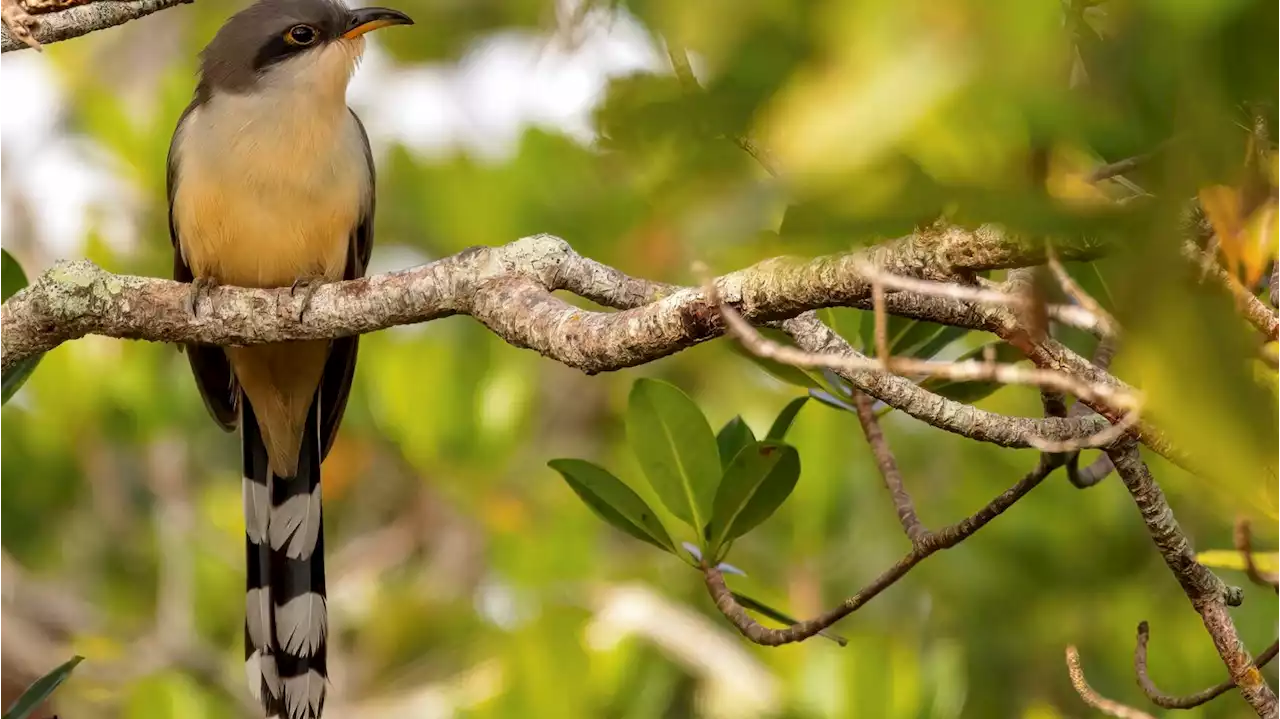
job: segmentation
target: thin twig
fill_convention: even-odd
[[[1066,660],[1070,679],[1073,686],[1085,704],[1107,715],[1121,719],[1155,719],[1152,715],[1137,709],[1106,698],[1097,693],[1087,682],[1080,664],[1080,659],[1078,651],[1075,646],[1067,646],[1066,651]]]
[[[906,488],[895,458],[884,435],[874,411],[874,401],[864,393],[855,390],[853,396],[854,404],[857,410],[857,415],[887,489],[891,496],[896,513],[905,533],[914,546],[925,538],[929,533],[918,518],[912,498]]]
[[[1180,696],[1169,695],[1159,689],[1149,675],[1148,660],[1149,625],[1145,620],[1138,625],[1134,662],[1139,685],[1148,698],[1156,705],[1168,709],[1190,709],[1204,704],[1236,687],[1235,683],[1229,678],[1214,686],[1190,695]],[[1257,657],[1253,663],[1254,667],[1260,669],[1274,659],[1280,649],[1280,642],[1273,642],[1271,646]]]
[[[1252,542],[1250,521],[1246,518],[1239,518],[1235,525],[1233,535],[1236,550],[1242,554],[1247,575],[1256,585],[1267,586],[1280,594],[1280,574],[1263,570],[1257,566],[1252,548]]]
[[[780,629],[764,627],[749,616],[746,611],[733,597],[720,570],[713,566],[702,566],[708,591],[720,612],[750,641],[767,646],[776,646],[802,641],[819,633],[855,611],[906,575],[914,566],[938,551],[952,547],[968,538],[1025,496],[1042,482],[1061,462],[1054,457],[1042,455],[1039,465],[1012,486],[975,513],[957,523],[927,534],[901,559],[854,595],[844,600],[840,605],[817,617]]]
[[[1094,184],[1129,173],[1150,159],[1153,153],[1146,154],[1127,158],[1098,167],[1085,177],[1086,182]]]
[[[1048,267],[1066,294],[1087,311],[1099,322],[1103,336],[1116,336],[1118,325],[1115,320],[1105,308],[1094,298],[1087,293],[1067,272],[1058,259],[1051,246],[1047,246]]]
[[[1065,392],[1131,413],[1140,405],[1140,397],[1128,391],[1108,385],[1084,383],[1073,377],[1059,372],[986,361],[943,362],[908,358],[892,358],[892,368],[895,373],[929,377],[941,377],[958,381],[989,381],[1005,384],[1025,385]],[[858,356],[814,354],[774,342],[763,336],[729,305],[721,301],[715,285],[708,280],[702,287],[712,305],[718,306],[728,332],[742,343],[744,347],[757,356],[806,369],[829,369],[853,372],[881,368],[883,362]]]
[[[1207,275],[1212,278],[1229,292],[1235,301],[1237,310],[1268,339],[1274,341],[1280,338],[1280,319],[1275,311],[1270,308],[1240,283],[1235,277],[1220,266],[1209,253],[1203,252],[1190,241],[1183,244],[1183,255],[1191,261],[1205,261]]]
[[[1028,301],[1026,297],[997,290],[900,276],[880,270],[869,262],[861,261],[855,265],[855,270],[874,286],[878,284],[886,288],[990,305],[1010,307],[1016,309],[1028,309]],[[1043,309],[1050,318],[1060,323],[1100,335],[1106,334],[1107,328],[1105,321],[1082,306],[1047,304]]]

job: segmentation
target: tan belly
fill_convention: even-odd
[[[299,278],[322,277],[332,280],[342,279],[351,234],[358,221],[360,198],[352,193],[324,192],[292,197],[286,192],[273,192],[205,172],[205,176],[185,176],[178,185],[174,201],[174,218],[184,259],[195,277],[210,277],[224,284],[253,287],[277,287],[289,285]]]

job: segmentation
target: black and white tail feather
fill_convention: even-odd
[[[321,498],[321,430],[318,390],[308,414],[295,477],[279,477],[270,471],[265,445],[250,403],[240,395],[243,466],[243,486],[246,533],[246,608],[245,631],[246,673],[251,693],[261,704],[267,716],[283,719],[316,719],[323,710],[327,689],[327,615]]]

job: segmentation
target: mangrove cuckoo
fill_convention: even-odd
[[[217,284],[303,289],[302,313],[319,283],[363,277],[370,255],[375,201],[375,170],[364,126],[346,104],[346,86],[364,50],[364,33],[381,27],[413,23],[404,13],[380,8],[349,9],[334,0],[260,0],[230,18],[201,54],[200,75],[194,98],[178,121],[168,155],[167,184],[175,279],[192,283],[189,305],[194,314],[201,291]],[[201,396],[220,427],[241,430],[246,551],[245,655],[250,690],[271,717],[296,719],[320,717],[328,685],[326,662],[327,614],[323,553],[320,469],[342,419],[356,363],[357,337],[237,347],[189,346],[186,350]]]

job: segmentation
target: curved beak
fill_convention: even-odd
[[[414,24],[410,17],[401,12],[387,8],[370,7],[357,9],[351,11],[347,30],[343,34],[344,39],[352,39],[373,30],[394,25],[410,25]]]

